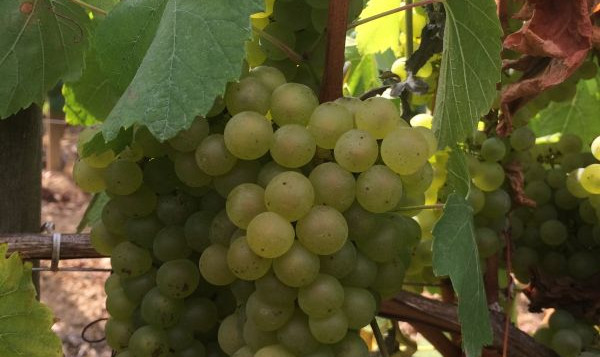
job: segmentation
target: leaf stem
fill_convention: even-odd
[[[416,7],[423,6],[434,3],[442,2],[442,0],[423,0],[410,4],[386,11],[376,15],[360,20],[354,22],[348,26],[348,29],[351,29],[355,27],[374,20],[402,11]]]
[[[285,53],[288,58],[298,65],[302,64],[304,61],[303,57],[277,38],[262,30],[256,27],[253,27],[253,30],[259,34],[263,38],[272,44]],[[71,0],[74,1],[76,0]]]
[[[387,350],[386,344],[378,324],[377,323],[376,319],[373,319],[370,324],[372,330],[378,346],[382,357],[390,357],[389,353]]]
[[[95,13],[105,16],[107,15],[107,11],[104,10],[93,5],[87,3],[81,0],[69,0],[72,2],[90,10]]]
[[[399,208],[394,211],[398,212],[407,211],[425,209],[442,209],[444,208],[444,204],[432,204],[430,205],[426,205],[408,206]]]

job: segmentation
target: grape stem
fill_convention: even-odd
[[[69,0],[72,2],[90,10],[91,11],[98,14],[106,16],[107,15],[107,11],[104,10],[93,5],[87,3],[81,0]]]
[[[352,23],[348,26],[348,29],[351,29],[355,27],[377,19],[396,13],[402,11],[416,7],[424,6],[430,4],[442,2],[442,0],[424,0],[420,1],[389,10],[367,18],[356,21]]]
[[[285,53],[288,58],[293,62],[298,65],[302,64],[304,62],[304,58],[299,54],[280,40],[259,28],[253,26],[253,30],[259,34],[263,38],[272,44]],[[76,0],[71,0],[74,1]]]
[[[321,85],[319,98],[321,103],[335,100],[343,95],[343,84],[344,78],[343,69],[345,61],[345,43],[348,21],[349,0],[329,1],[327,28],[326,37],[327,35],[326,59],[326,64]]]
[[[408,206],[399,208],[395,210],[397,212],[408,211],[426,209],[442,209],[444,208],[444,204],[432,204],[430,205],[426,205]]]
[[[370,324],[372,330],[378,346],[382,357],[390,357],[389,353],[386,346],[385,341],[378,324],[376,320],[377,319],[373,319]]]

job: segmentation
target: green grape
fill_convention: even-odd
[[[567,269],[567,259],[562,254],[552,251],[548,251],[544,256],[542,260],[541,265],[546,272],[552,276],[560,276],[564,274]]]
[[[367,346],[363,340],[358,333],[352,332],[349,331],[343,339],[334,346],[335,352],[335,357],[369,357],[369,350]]]
[[[147,292],[156,286],[156,277],[157,271],[152,267],[149,271],[139,276],[129,278],[125,278],[121,280],[121,285],[125,294],[132,302],[139,303]]]
[[[596,225],[591,225],[587,224],[578,227],[577,233],[576,238],[577,236],[577,242],[582,246],[588,249],[593,248],[596,244],[594,236],[598,232],[598,228],[595,229],[595,227],[600,227],[600,226]]]
[[[581,176],[579,181],[581,185],[585,190],[591,194],[600,194],[600,164],[593,164],[588,166],[582,171]]]
[[[308,323],[308,317],[299,310],[297,309],[294,314],[287,323],[277,330],[277,338],[279,342],[293,353],[303,356],[316,351],[319,347],[319,342],[315,339],[310,331]]]
[[[106,323],[105,328],[105,335],[107,344],[115,351],[121,351],[128,347],[129,340],[131,336],[134,331],[134,327],[130,321],[124,320],[118,320],[113,318],[109,318]]]
[[[475,231],[475,238],[480,258],[488,258],[495,254],[499,251],[501,243],[497,233],[490,229],[486,227],[478,227]]]
[[[365,131],[357,129],[352,129],[341,135],[335,144],[334,153],[335,158],[338,164],[345,169],[351,172],[364,172],[376,162],[378,155],[378,147],[377,142],[372,135]]]
[[[275,268],[271,271],[270,271],[262,277],[255,281],[256,292],[260,298],[267,303],[276,305],[281,304],[286,304],[294,301],[297,296],[297,289],[284,284],[274,273]],[[314,275],[315,277],[319,271],[318,266]],[[294,250],[296,246],[293,246],[290,251]],[[276,294],[272,293],[276,290]]]
[[[140,126],[136,128],[134,135],[134,143],[138,144],[142,149],[144,156],[153,158],[157,158],[166,155],[167,151],[167,145],[158,141],[152,134],[146,126]]]
[[[257,183],[264,188],[265,188],[272,179],[279,174],[291,170],[282,166],[281,166],[274,161],[270,161],[262,166],[258,174]]]
[[[349,237],[351,240],[358,241],[368,238],[379,223],[376,215],[367,211],[356,201],[344,212],[344,216],[348,225]]]
[[[302,311],[310,317],[319,318],[327,317],[332,315],[341,308],[344,301],[344,290],[341,284],[335,277],[324,274],[319,274],[311,283],[300,288],[298,292],[298,304]]]
[[[271,304],[261,299],[259,295],[255,292],[248,297],[245,308],[247,318],[255,324],[260,329],[264,331],[275,331],[281,327],[290,319],[293,314],[295,307],[293,302],[282,304]]]
[[[260,213],[266,211],[266,208],[264,202],[264,189],[257,184],[249,183],[245,183],[235,187],[229,194],[226,203],[226,211],[230,221],[238,227],[244,229],[246,229],[251,220]]]
[[[198,166],[194,153],[188,152],[179,152],[175,154],[174,167],[175,172],[180,181],[188,186],[193,187],[200,187],[208,185],[212,178],[207,174]]]
[[[266,346],[276,344],[278,343],[276,331],[263,331],[250,320],[246,320],[243,326],[243,337],[244,341],[251,349],[255,351],[260,349]]]
[[[227,262],[227,247],[217,244],[212,244],[204,250],[200,258],[199,263],[200,273],[205,280],[214,285],[220,286],[224,286],[232,283],[236,278],[229,268]]]
[[[121,281],[120,275],[113,273],[111,273],[107,279],[105,281],[104,286],[104,290],[107,295],[112,291],[115,289],[123,287],[121,285],[120,279]]]
[[[273,270],[277,278],[283,283],[291,287],[299,287],[304,286],[310,283],[315,279],[319,272],[320,266],[320,261],[318,256],[314,253],[308,250],[301,244],[295,240],[290,249],[284,254],[273,261]]]
[[[560,159],[560,163],[562,167],[565,171],[570,172],[574,170],[585,166],[584,161],[584,157],[578,152],[574,153],[568,153],[563,155]]]
[[[478,166],[477,170],[473,176],[472,180],[474,185],[481,190],[487,192],[493,191],[499,188],[502,184],[504,182],[505,176],[504,170],[501,165],[495,162],[489,162],[480,162]]]
[[[254,160],[264,155],[269,149],[272,142],[273,130],[270,121],[259,113],[248,111],[235,114],[227,123],[224,132],[224,141],[227,148],[232,154],[238,158],[246,160]]]
[[[129,350],[132,355],[136,357],[167,357],[169,352],[168,343],[168,338],[165,331],[157,327],[148,325],[138,328],[132,335],[129,341]]]
[[[320,345],[318,349],[312,353],[302,356],[305,357],[336,357],[330,345]]]
[[[295,221],[307,214],[314,202],[314,190],[309,179],[300,173],[292,171],[287,171],[276,176],[270,181],[265,189],[265,203],[268,210],[277,213],[290,221]]]
[[[583,141],[575,134],[566,133],[562,134],[557,144],[556,144],[559,151],[564,154],[573,153],[580,153],[583,146]]]
[[[286,83],[286,79],[284,75],[281,71],[276,68],[267,66],[258,66],[250,70],[249,76],[253,77],[259,80],[264,86],[268,88],[271,94],[277,87]]]
[[[526,196],[534,200],[539,206],[543,205],[547,203],[551,200],[552,196],[552,190],[544,181],[540,180],[541,181],[533,181],[526,184],[525,188],[525,192]]]
[[[126,241],[119,244],[113,249],[111,257],[111,263],[113,271],[123,277],[133,277],[141,275],[148,271],[152,265],[152,258],[149,251],[143,248],[141,248],[130,242]]]
[[[366,257],[359,251],[357,254],[356,262],[351,271],[346,277],[342,278],[341,281],[344,286],[349,286],[361,288],[366,288],[370,286],[376,278],[378,269],[377,264]]]
[[[596,210],[590,203],[589,200],[582,200],[580,203],[578,211],[580,217],[583,222],[590,224],[596,224],[598,221]]]
[[[400,127],[386,135],[381,144],[381,156],[385,164],[398,174],[403,175],[408,175],[416,172],[424,166],[429,157],[429,146],[423,135],[418,131],[412,128],[404,128]]]
[[[212,243],[220,244],[224,246],[228,246],[231,240],[232,235],[233,235],[237,228],[233,222],[229,218],[226,210],[222,210],[212,219],[209,230],[209,238]]]
[[[209,133],[209,125],[207,119],[200,117],[196,117],[188,128],[179,132],[176,136],[168,140],[168,144],[176,150],[182,152],[189,152],[194,151],[201,142]]]
[[[516,248],[512,256],[512,262],[514,270],[523,272],[527,272],[537,263],[539,259],[538,254],[535,250],[525,246],[520,247]]]
[[[299,31],[309,26],[311,7],[304,1],[276,1],[273,8],[273,18],[279,23],[293,31]]]
[[[600,135],[593,140],[593,141],[591,145],[591,151],[594,157],[598,160],[600,160]]]
[[[204,297],[193,297],[185,300],[183,309],[181,313],[180,321],[180,325],[185,327],[191,331],[197,333],[207,333],[217,326],[219,317],[217,307],[213,301]]]
[[[258,173],[260,169],[260,164],[256,161],[239,160],[233,168],[224,175],[218,176],[213,179],[213,185],[215,189],[223,198],[227,198],[228,194],[237,186],[243,183],[253,183],[257,181]]]
[[[112,290],[107,294],[106,303],[106,309],[109,313],[111,317],[121,320],[127,320],[131,318],[134,312],[138,305],[134,302],[129,299],[122,288],[117,288]]]
[[[157,203],[157,196],[148,186],[142,185],[139,189],[130,195],[116,196],[113,199],[114,203],[123,214],[129,217],[138,218],[150,215],[155,210]]]
[[[523,151],[530,150],[535,144],[536,137],[534,132],[527,126],[523,126],[516,129],[511,133],[509,141],[512,148],[518,151]]]
[[[265,275],[271,266],[271,259],[261,257],[257,255],[250,249],[245,235],[234,240],[229,247],[227,255],[227,263],[231,272],[237,277],[244,280],[255,280]]]
[[[566,183],[566,187],[569,192],[574,196],[578,198],[584,198],[590,195],[588,191],[581,185],[581,182],[584,170],[583,168],[579,168],[569,172],[567,176]]]
[[[174,170],[173,163],[166,157],[151,160],[144,166],[143,173],[143,182],[149,186],[152,190],[158,194],[164,194],[172,192],[179,183],[179,180]]]
[[[115,200],[112,199],[106,203],[102,209],[101,218],[107,230],[115,234],[121,235],[125,233],[125,226],[128,218],[123,212]]]
[[[422,127],[431,128],[432,124],[433,117],[431,114],[425,113],[420,113],[422,114],[417,114],[410,119],[410,125],[413,127]]]
[[[254,357],[254,353],[252,349],[248,346],[243,346],[232,355],[230,356],[235,357]]]
[[[344,287],[344,300],[342,309],[348,319],[348,325],[349,329],[358,330],[367,325],[373,320],[377,312],[377,303],[373,294],[364,288],[348,287]]]
[[[434,176],[434,169],[432,165],[427,161],[424,166],[414,173],[407,175],[401,175],[403,186],[407,189],[404,191],[420,192],[424,192],[430,187],[433,182]]]
[[[389,298],[402,290],[405,272],[406,268],[400,259],[396,259],[392,261],[378,265],[377,270],[377,274],[371,286],[376,292],[380,294],[382,298]]]
[[[355,116],[356,127],[361,130],[368,131],[375,139],[383,139],[387,134],[395,129],[401,120],[398,109],[392,101],[382,97],[371,97],[364,101],[362,106],[358,107]]]
[[[231,284],[229,288],[235,299],[238,304],[244,304],[247,299],[255,290],[254,281],[236,280]]]
[[[141,313],[143,320],[147,322],[148,324],[163,328],[174,326],[178,321],[184,306],[183,300],[170,297],[162,294],[157,286],[146,294],[142,300],[141,305]]]
[[[177,299],[185,298],[193,293],[199,285],[200,275],[197,265],[186,259],[178,259],[169,261],[161,265],[156,274],[156,283],[160,292],[166,296]]]
[[[231,170],[235,165],[238,159],[230,153],[225,144],[223,135],[219,134],[211,134],[202,140],[202,141],[195,151],[195,160],[200,169],[210,176],[217,176],[225,174]]]
[[[93,248],[102,255],[109,256],[111,255],[113,250],[117,245],[126,240],[126,238],[122,235],[113,233],[108,230],[103,222],[99,220],[92,227],[90,234],[90,242]]]
[[[311,208],[309,212],[296,223],[296,234],[300,242],[310,251],[316,254],[323,255],[332,254],[339,250],[345,243],[348,236],[348,226],[344,217],[340,212],[329,206],[318,205]]]
[[[317,341],[326,344],[332,344],[341,341],[347,333],[348,327],[348,319],[342,310],[336,310],[333,314],[323,318],[309,317],[309,329]]]
[[[200,253],[211,244],[209,236],[209,232],[212,220],[214,216],[213,214],[206,211],[199,211],[189,216],[184,225],[184,233],[187,245],[196,252]]]
[[[563,329],[572,329],[575,325],[575,319],[571,313],[565,310],[560,309],[556,309],[549,318],[548,323],[550,328],[556,331]]]
[[[475,186],[471,185],[467,196],[467,200],[473,210],[473,214],[476,214],[480,212],[483,208],[486,202],[485,201],[485,194]]]
[[[247,227],[247,240],[248,244],[254,253],[264,258],[275,258],[280,256],[289,250],[293,243],[295,234],[293,226],[285,218],[278,214],[273,212],[263,212],[254,217]]]
[[[512,201],[510,195],[506,191],[502,189],[498,189],[490,192],[485,192],[485,200],[484,205],[480,214],[488,218],[494,218],[501,217],[507,214],[510,210]]]
[[[568,260],[568,270],[570,275],[579,280],[584,280],[588,279],[600,271],[600,264],[598,263],[597,256],[593,252],[587,251],[578,251],[571,255]]]
[[[174,357],[203,357],[208,356],[206,348],[202,341],[198,340],[194,340],[190,346],[175,353]]]
[[[559,189],[554,192],[554,204],[559,208],[565,210],[571,210],[577,208],[579,204],[579,199],[573,195],[571,193],[567,188],[564,187]]]
[[[136,163],[125,160],[116,160],[106,167],[103,173],[103,178],[105,182],[107,192],[118,195],[127,195],[136,191],[142,183],[142,178],[143,176],[142,171]]]
[[[217,212],[225,208],[225,204],[226,202],[224,198],[220,194],[214,190],[210,190],[204,194],[200,199],[201,209],[206,211],[210,213],[211,212]]]
[[[129,160],[127,161],[137,162],[143,159],[144,157],[143,148],[138,144],[134,142],[130,144],[121,151],[117,157],[118,159]]]
[[[568,329],[561,329],[554,333],[552,338],[551,345],[552,349],[556,351],[561,357],[573,357],[578,356],[581,352],[582,346],[582,342],[580,337],[575,331]]]
[[[334,103],[342,105],[344,107],[349,110],[352,115],[353,119],[354,118],[355,114],[358,109],[358,108],[362,106],[362,102],[359,98],[351,97],[340,97],[334,101]]]
[[[358,247],[363,254],[375,262],[382,263],[392,261],[400,252],[404,243],[402,239],[403,232],[392,221],[382,219],[377,228],[372,232],[368,238],[357,242]]]
[[[273,134],[273,141],[270,150],[271,156],[275,162],[282,166],[290,168],[297,168],[305,165],[311,161],[316,151],[316,147],[315,140],[307,129],[303,126],[295,124],[289,124],[281,127]]]
[[[270,89],[261,82],[258,78],[252,77],[247,77],[240,80],[239,82],[229,83],[226,90],[224,98],[228,111],[232,116],[245,111],[250,111],[265,115],[269,109],[270,93]]]
[[[275,123],[280,126],[291,124],[307,125],[312,113],[318,105],[318,100],[313,91],[308,87],[302,84],[294,83],[287,83],[280,86],[273,91],[271,98],[271,114]]]
[[[90,166],[84,161],[80,159],[76,161],[73,167],[73,178],[76,184],[84,191],[90,193],[96,193],[104,190],[106,187],[103,177],[103,170]]]
[[[481,146],[480,153],[483,159],[492,162],[499,161],[505,156],[506,152],[506,147],[504,143],[500,138],[496,137],[490,137],[483,142]]]
[[[554,167],[549,169],[546,173],[545,181],[551,188],[555,189],[559,189],[565,186],[566,182],[566,172],[562,168],[558,167]]]
[[[353,175],[349,172],[341,167],[337,164],[332,162],[327,162],[317,166],[313,169],[308,177],[315,191],[315,204],[321,204],[330,206],[341,212],[345,211],[354,203],[356,188],[356,183]]]
[[[591,346],[598,335],[598,333],[593,325],[591,325],[585,321],[577,320],[573,329],[581,338],[583,347]]]
[[[156,208],[156,216],[166,225],[183,225],[189,216],[198,209],[198,201],[190,195],[184,192],[175,192],[177,193],[159,196]]]
[[[336,252],[332,254],[320,256],[320,271],[323,273],[328,274],[340,279],[348,275],[356,263],[357,255],[356,249],[353,243],[347,240],[345,244]]]
[[[271,22],[263,29],[259,40],[259,44],[261,48],[270,60],[275,61],[283,60],[288,58],[286,53],[281,48],[281,47],[274,44],[271,38],[275,38],[277,41],[286,45],[290,48],[295,48],[296,40],[296,36],[293,31],[278,22]],[[272,62],[268,61],[263,64],[270,66],[273,66],[279,69],[284,73],[286,73],[285,69],[280,68]],[[289,60],[285,62],[290,62]]]
[[[254,357],[297,357],[289,351],[284,347],[281,345],[269,345],[271,346],[267,346],[263,347],[257,351],[254,355]],[[282,2],[278,2],[276,3],[280,3]]]
[[[187,244],[183,227],[179,226],[166,226],[158,232],[154,239],[152,251],[155,257],[161,261],[166,262],[172,260],[186,258],[192,253],[191,249]]]
[[[374,213],[381,213],[389,211],[398,205],[402,195],[402,181],[400,177],[385,165],[375,165],[360,174],[356,181],[356,200],[367,210]]]
[[[259,36],[253,33],[251,42],[250,40],[244,42],[246,56],[246,60],[249,66],[250,67],[254,67],[263,64],[267,57],[264,51],[261,49],[259,41]]]
[[[354,121],[352,112],[342,105],[335,102],[326,102],[315,108],[310,117],[307,128],[313,136],[318,146],[325,149],[333,149],[340,136],[354,127]]]

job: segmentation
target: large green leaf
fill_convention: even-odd
[[[244,41],[250,37],[251,29],[249,15],[261,9],[259,0],[246,1],[226,0],[219,1],[207,0],[168,0],[164,8],[160,13],[160,22],[150,45],[133,79],[104,124],[103,133],[108,140],[115,137],[120,129],[138,123],[146,125],[155,136],[161,140],[168,139],[181,130],[189,127],[196,116],[205,114],[211,108],[215,97],[223,93],[226,83],[239,77],[244,55]],[[114,36],[118,36],[119,27],[112,28]],[[108,23],[108,18],[101,26]]]
[[[556,133],[571,133],[579,135],[587,146],[591,143],[600,132],[600,120],[597,119],[600,112],[600,77],[597,78],[578,82],[576,93],[572,100],[564,102],[553,102],[546,108],[539,112],[537,116],[530,121],[530,125],[538,137]]]
[[[30,2],[11,0],[0,1],[0,118],[4,118],[33,103],[41,104],[47,92],[61,80],[75,80],[81,75],[85,50],[88,44],[89,17],[83,9],[69,0],[34,0]]]
[[[18,254],[14,253],[10,257],[6,258],[7,244],[0,246],[0,357],[21,357],[25,356],[46,357],[63,357],[61,341],[52,331],[53,315],[50,309],[35,299],[36,293],[32,281],[31,263],[23,264]]]
[[[433,229],[433,269],[437,276],[449,275],[452,285],[458,296],[458,310],[463,340],[463,347],[468,357],[480,356],[482,347],[492,342],[492,332],[489,320],[489,316],[477,246],[474,236],[473,210],[463,196],[457,193],[453,193],[448,196],[444,209],[444,213]]]
[[[400,37],[401,33],[404,29],[404,12],[398,12],[364,24],[356,27],[356,36],[357,46],[361,54],[373,54],[391,49],[399,56],[402,52]],[[360,19],[364,19],[398,7],[403,4],[403,0],[369,0],[367,5],[360,15]]]
[[[346,60],[351,62],[349,72],[344,88],[347,92],[348,95],[357,97],[369,90],[381,85],[381,81],[379,78],[378,65],[374,55],[370,54],[361,56],[358,52],[356,46],[346,46]]]
[[[448,171],[447,179],[448,185],[453,188],[454,192],[466,197],[470,188],[470,180],[468,168],[464,151],[457,145],[454,145],[450,150],[447,166],[447,173]]]
[[[433,129],[438,138],[441,149],[463,140],[474,131],[479,120],[490,108],[497,93],[496,84],[500,79],[501,56],[500,58],[502,32],[496,12],[496,3],[492,0],[448,0],[443,3],[446,11],[446,23],[444,35],[444,45],[434,113]]]

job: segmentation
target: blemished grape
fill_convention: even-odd
[[[229,113],[233,115],[246,111],[250,111],[265,115],[269,109],[270,95],[271,90],[261,81],[257,78],[253,77],[246,77],[235,83],[229,83],[226,90],[224,99]]]
[[[334,148],[334,153],[335,159],[340,166],[351,172],[361,172],[365,171],[375,163],[377,159],[379,150],[376,140],[372,135],[365,131],[357,129],[352,129],[341,135],[337,141]]]
[[[159,290],[164,295],[174,298],[184,298],[190,295],[195,291],[199,284],[200,278],[200,274],[198,266],[189,260],[185,259],[178,259],[169,261],[160,266],[156,274],[156,283]]]
[[[355,114],[355,122],[357,128],[368,132],[376,139],[383,139],[387,134],[395,129],[401,121],[400,114],[393,102],[382,97],[371,97],[363,102],[362,106],[358,107]]]
[[[311,161],[316,151],[316,146],[315,139],[307,129],[303,126],[295,124],[284,125],[275,131],[270,150],[271,158],[280,165],[289,168],[298,168],[305,165]]]
[[[241,236],[234,240],[229,247],[227,254],[227,263],[231,272],[237,277],[244,280],[255,280],[260,278],[265,275],[271,266],[271,259],[261,257],[253,252],[249,245],[245,236]]]
[[[197,148],[195,152],[195,160],[200,169],[210,176],[217,176],[225,174],[231,170],[235,166],[237,159],[234,155],[230,153],[225,144],[223,135],[219,134],[211,134],[204,139]]]
[[[402,196],[402,181],[400,177],[385,165],[375,165],[359,175],[356,181],[356,200],[367,210],[374,213],[381,213],[389,211],[398,205]]]
[[[280,86],[273,91],[271,98],[271,114],[275,123],[280,126],[291,124],[307,125],[312,113],[318,105],[318,100],[313,91],[308,87],[304,85],[296,83],[287,83]]]
[[[163,328],[174,326],[178,321],[185,304],[182,299],[176,299],[162,294],[157,287],[150,290],[143,298],[141,304],[141,314],[144,321],[151,325]]]
[[[268,210],[277,213],[290,221],[296,221],[308,213],[314,202],[314,190],[310,181],[306,176],[294,171],[286,171],[274,177],[268,184],[265,189],[265,203]]]
[[[247,227],[247,238],[248,244],[254,253],[265,258],[275,258],[280,256],[289,250],[293,243],[295,235],[293,227],[287,219],[274,212],[263,212],[254,217]]]
[[[354,121],[352,113],[344,106],[335,102],[327,102],[318,106],[312,113],[308,122],[308,129],[315,139],[317,145],[322,148],[327,149],[333,149],[337,140],[340,136],[354,127]]]
[[[401,175],[408,175],[417,172],[427,161],[429,157],[429,147],[427,142],[421,133],[414,129],[406,127],[407,128],[399,128],[386,135],[381,144],[381,157],[386,165],[395,172]]]
[[[305,313],[311,318],[323,318],[334,315],[341,307],[344,301],[344,290],[341,284],[335,277],[324,274],[319,274],[311,283],[300,288],[298,292],[298,304],[301,309]]]
[[[169,352],[168,341],[167,334],[160,328],[149,325],[138,328],[132,335],[129,341],[128,349],[134,356],[145,357],[167,357]]]
[[[127,195],[133,193],[141,186],[143,176],[142,171],[136,163],[126,160],[115,160],[105,168],[103,172],[103,176],[107,191],[117,195]]]
[[[85,161],[81,160],[77,160],[73,167],[73,178],[76,184],[83,190],[90,193],[94,193],[102,191],[106,188],[102,173],[103,173],[103,170],[88,165]]]
[[[331,207],[320,205],[316,205],[308,213],[297,222],[296,227],[296,234],[302,245],[312,252],[321,255],[332,254],[339,250],[345,243],[348,236],[348,226],[344,217],[340,212]]]
[[[191,124],[189,128],[180,132],[174,137],[168,140],[169,143],[175,150],[183,152],[190,152],[196,149],[196,148],[200,143],[209,133],[209,125],[206,119],[201,117],[197,117]]]
[[[294,312],[295,307],[293,302],[288,303],[272,304],[265,301],[255,292],[249,296],[245,308],[247,318],[264,331],[274,331],[281,327],[290,319]]]
[[[246,160],[251,160],[256,159],[264,155],[269,149],[272,142],[273,130],[270,122],[262,115],[258,113],[249,111],[245,111],[235,115],[227,122],[224,133],[224,141],[227,148],[232,154],[238,158]]]
[[[143,248],[141,248],[130,242],[122,242],[112,250],[111,259],[111,264],[114,271],[124,277],[133,277],[141,275],[148,271],[152,265],[152,258],[149,251]]]
[[[312,282],[318,275],[320,267],[320,261],[318,255],[310,251],[297,241],[294,242],[290,249],[285,254],[273,260],[273,270],[276,277],[283,283],[291,287],[299,287],[304,286]]]

